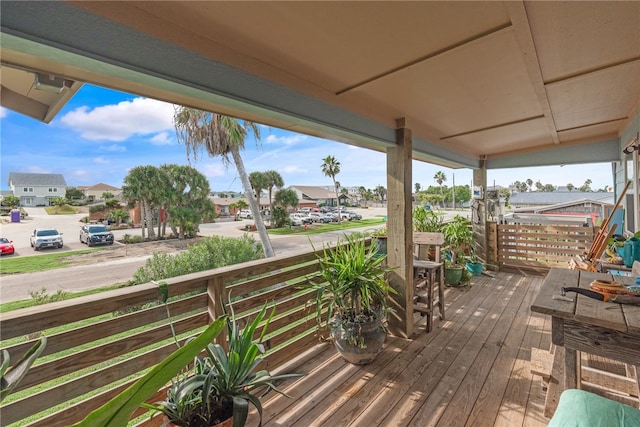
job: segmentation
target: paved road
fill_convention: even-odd
[[[30,298],[30,291],[38,291],[44,287],[49,295],[59,290],[68,291],[80,291],[125,282],[131,279],[135,271],[143,265],[148,257],[139,257],[95,264],[71,267],[47,271],[0,277],[0,301],[5,302]],[[55,251],[68,251],[86,248],[86,245],[80,243],[78,238],[82,215],[48,216],[43,208],[28,208],[28,218],[18,223],[5,223],[0,226],[0,235],[14,241],[16,248],[16,256],[37,256]],[[310,250],[311,244],[320,249],[324,243],[333,243],[344,234],[341,230],[312,236],[270,236],[276,255],[285,255]],[[54,227],[63,233],[64,245],[62,249],[45,250],[36,252],[30,247],[29,235],[35,227]],[[241,224],[237,222],[218,222],[200,225],[200,235],[205,236],[221,235],[229,237],[240,237],[243,233]],[[364,217],[372,217],[384,214],[384,209],[363,209]],[[133,234],[131,230],[119,230],[114,232],[117,239],[126,233]],[[353,229],[347,231],[353,233]]]
[[[131,279],[135,271],[142,266],[148,257],[127,259],[47,271],[0,277],[0,301],[5,302],[31,298],[29,293],[45,287],[48,294],[52,294],[59,290],[68,291],[79,291],[126,282]],[[16,256],[37,256],[54,251],[68,251],[87,248],[79,240],[80,221],[85,215],[48,216],[43,208],[28,208],[29,217],[19,223],[6,223],[0,225],[0,236],[13,240],[16,247]],[[344,233],[343,230],[310,236],[286,236],[270,235],[276,255],[284,255],[311,250],[311,245],[321,249],[324,243],[329,244],[337,241]],[[31,249],[28,236],[35,227],[55,227],[63,233],[64,245],[62,249],[45,250],[36,252]],[[229,237],[238,237],[244,233],[239,222],[218,222],[200,225],[200,235],[204,236],[221,235]],[[366,219],[386,214],[386,209],[376,208],[358,210]],[[127,233],[134,234],[131,230],[118,230],[114,232],[117,239]],[[372,227],[365,227],[360,229],[350,229],[345,232],[362,231]],[[447,212],[445,217],[452,217],[456,212]],[[244,220],[248,225],[252,221]]]

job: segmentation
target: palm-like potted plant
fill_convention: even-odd
[[[266,319],[267,306],[266,303],[254,319],[241,331],[232,312],[227,318],[228,352],[219,344],[209,344],[205,349],[207,354],[196,357],[191,367],[174,379],[167,391],[167,399],[155,405],[143,405],[147,408],[162,412],[167,419],[167,425],[197,427],[224,426],[241,427],[245,425],[250,403],[258,410],[261,425],[262,419],[262,409],[260,398],[253,393],[257,390],[263,390],[263,396],[272,390],[286,396],[275,384],[278,380],[301,376],[297,374],[272,375],[266,370],[257,370],[265,350],[261,343],[275,311],[274,307]],[[254,340],[255,333],[264,319],[258,341]]]
[[[379,254],[377,246],[368,243],[363,239],[353,235],[345,237],[344,241],[339,241],[335,248],[325,247],[319,258],[320,277],[310,280],[310,286],[317,290],[314,301],[319,327],[328,327],[334,344],[345,360],[355,364],[365,364],[371,362],[381,351],[386,335],[386,318],[389,311],[387,300],[389,293],[395,293],[388,283],[386,275],[391,269],[387,267],[385,262],[386,256]]]
[[[446,249],[448,253],[445,259],[445,278],[447,282],[452,285],[458,285],[461,281],[463,277],[465,268],[465,254],[470,250],[473,239],[473,234],[469,226],[469,222],[462,216],[456,215],[452,221],[444,224],[442,230],[444,234]]]

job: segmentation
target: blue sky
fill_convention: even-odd
[[[173,106],[163,102],[85,84],[49,125],[0,107],[0,144],[2,190],[8,190],[9,172],[58,173],[64,176],[68,186],[89,186],[100,182],[119,187],[130,169],[140,165],[160,165],[165,163],[188,164],[185,147],[177,142],[172,122]],[[281,174],[286,185],[304,185],[327,186],[333,183],[321,173],[322,158],[332,154],[341,164],[341,172],[336,178],[343,187],[362,186],[372,189],[379,185],[386,186],[386,162],[384,154],[310,136],[290,132],[264,126],[258,143],[252,137],[245,142],[245,149],[242,154],[247,172],[275,170]],[[588,177],[594,190],[612,185],[611,167],[609,163],[597,164],[497,170],[488,172],[488,183],[507,186],[517,180],[523,181],[529,178],[562,187],[570,182],[576,186],[581,186]],[[204,154],[190,163],[207,177],[213,191],[242,191],[241,185],[234,166],[225,167],[219,158],[212,158]],[[444,171],[447,178],[446,184],[451,186],[454,178],[456,185],[472,184],[472,171],[468,169],[451,169],[414,161],[413,182],[419,182],[423,188],[436,184],[433,178],[437,171]]]

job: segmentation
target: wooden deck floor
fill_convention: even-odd
[[[546,426],[549,420],[543,417],[544,395],[540,378],[528,373],[531,347],[548,348],[550,341],[550,320],[539,314],[532,314],[529,310],[544,277],[497,273],[495,279],[485,276],[475,277],[469,288],[448,288],[445,298],[447,321],[434,320],[434,330],[428,334],[424,331],[425,320],[416,315],[416,332],[412,340],[389,337],[384,350],[373,363],[363,366],[348,365],[330,345],[288,368],[287,372],[302,372],[308,375],[284,387],[291,399],[276,395],[264,399],[263,425],[267,427],[286,426],[453,426],[528,426]]]

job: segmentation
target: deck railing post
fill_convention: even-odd
[[[228,301],[228,294],[226,290],[224,281],[221,276],[214,276],[208,280],[207,287],[209,322],[211,323],[224,314],[223,305]],[[225,327],[214,341],[222,346],[228,351],[227,335],[227,331]]]

